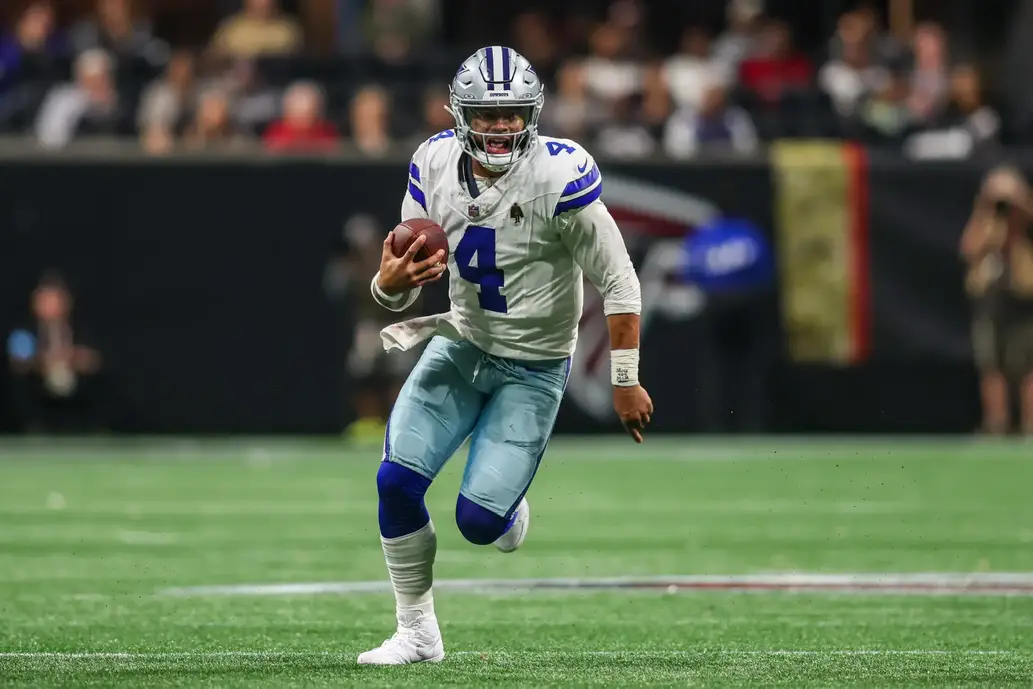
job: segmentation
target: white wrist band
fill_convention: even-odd
[[[382,291],[378,283],[379,271],[374,277],[371,283],[371,287],[374,295],[379,300],[392,304],[395,304],[403,301],[406,295],[403,293],[396,295],[388,295]]]
[[[610,355],[611,369],[611,381],[613,386],[626,387],[638,386],[639,349],[620,349],[611,351]]]

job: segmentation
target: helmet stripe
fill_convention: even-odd
[[[503,89],[508,91],[511,90],[511,82],[512,78],[511,71],[511,53],[510,49],[504,47],[501,49],[502,55],[503,87]]]
[[[495,75],[495,71],[494,48],[490,47],[485,49],[486,59],[487,83],[488,88],[494,90]]]
[[[499,83],[505,82],[506,78],[504,67],[505,60],[503,49],[499,46],[493,46],[491,50],[493,54],[493,63],[495,67],[495,71],[493,74],[492,79],[496,84],[497,88]]]

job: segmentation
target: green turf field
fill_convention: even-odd
[[[138,687],[161,686],[635,686],[1031,686],[1033,682],[1033,595],[858,592],[740,592],[716,589],[475,591],[443,585],[436,597],[448,658],[439,666],[357,668],[354,657],[392,633],[391,594],[342,592],[342,582],[383,582],[386,578],[376,530],[376,449],[359,452],[331,442],[167,443],[83,443],[0,444],[0,686]],[[458,456],[428,496],[439,534],[437,579],[581,579],[797,573],[1019,573],[1017,588],[1033,594],[1033,445],[938,441],[758,441],[650,440],[643,446],[618,439],[555,441],[529,495],[534,517],[525,548],[510,556],[463,542],[451,518],[462,462]],[[324,584],[333,592],[288,594],[241,588],[197,594],[190,587],[290,584]]]

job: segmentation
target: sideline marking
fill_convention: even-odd
[[[677,576],[589,579],[572,578],[435,580],[435,590],[488,594],[510,592],[616,590],[651,590],[671,593],[706,591],[873,594],[1033,596],[1033,573],[931,573],[897,574],[890,573],[856,574],[774,573],[742,576]],[[168,588],[160,591],[157,595],[181,597],[229,596],[274,596],[387,593],[392,590],[389,581],[372,581],[260,584]]]

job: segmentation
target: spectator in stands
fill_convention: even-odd
[[[317,84],[305,81],[292,84],[286,92],[283,101],[283,117],[269,126],[264,135],[265,146],[269,150],[279,152],[316,152],[332,150],[338,146],[339,138],[337,130],[325,117],[325,104],[323,92]]]
[[[519,14],[513,25],[513,47],[528,59],[544,84],[550,89],[556,82],[556,77],[560,64],[559,48],[554,32],[554,24],[545,13],[538,11],[530,11]]]
[[[167,46],[162,42],[154,38],[150,24],[134,18],[130,0],[97,0],[95,17],[81,22],[72,27],[70,34],[71,49],[77,54],[89,50],[103,50],[117,60],[141,58],[156,64],[163,62],[167,57]]]
[[[37,139],[43,147],[53,149],[65,147],[78,135],[99,134],[118,134],[122,116],[118,93],[114,83],[112,59],[108,53],[96,49],[87,51],[77,56],[74,67],[75,82],[53,87],[48,93],[39,113],[36,124]]]
[[[872,145],[900,145],[916,126],[914,115],[907,105],[907,100],[909,92],[907,75],[899,68],[889,70],[886,83],[882,89],[863,99],[858,108],[853,130],[854,137]]]
[[[611,119],[619,102],[642,93],[643,88],[644,68],[642,62],[632,55],[629,32],[622,26],[610,22],[599,25],[592,33],[590,55],[581,62],[582,78],[574,83],[584,90],[581,99],[587,101],[589,108],[585,114],[590,128],[595,128]]]
[[[383,61],[391,63],[402,62],[415,52],[424,48],[434,36],[439,25],[440,11],[439,0],[371,0],[368,4],[368,34],[370,45],[374,54]]]
[[[835,56],[821,68],[818,78],[819,87],[828,94],[837,113],[844,117],[852,116],[860,100],[871,93],[883,90],[889,78],[887,68],[876,60],[875,49],[869,20],[860,12],[849,12],[840,17],[837,26]]]
[[[80,323],[73,315],[73,299],[62,277],[53,271],[44,275],[31,297],[31,317],[25,327],[12,332],[8,340],[8,358],[13,377],[14,402],[23,430],[31,432],[79,431],[98,429],[103,423],[103,402],[100,392],[98,375],[102,369],[100,353],[88,344]]]
[[[814,72],[813,66],[807,57],[794,49],[790,28],[784,21],[768,21],[760,33],[755,48],[754,56],[742,62],[739,72],[739,82],[743,89],[754,96],[763,104],[778,104],[787,93],[805,91],[811,87]]]
[[[1007,433],[1011,424],[1009,387],[1014,384],[1020,388],[1021,425],[1024,433],[1033,436],[1033,221],[1033,199],[1028,184],[1020,171],[1010,167],[998,167],[987,176],[978,195],[971,218],[962,235],[960,251],[969,266],[966,285],[973,307],[973,347],[976,365],[979,369],[984,432],[994,434]]]
[[[697,110],[701,107],[706,90],[715,85],[729,86],[731,80],[725,65],[711,55],[711,38],[703,27],[694,26],[686,28],[681,37],[679,52],[666,60],[663,65],[661,72],[664,83],[676,107]]]
[[[455,120],[447,109],[449,105],[448,86],[437,86],[428,88],[424,93],[422,113],[423,120],[417,132],[416,139],[421,142],[440,132],[455,127]]]
[[[303,37],[301,28],[295,19],[281,12],[278,0],[245,0],[243,10],[227,18],[219,25],[211,42],[211,48],[215,55],[248,58],[295,54],[302,49]]]
[[[656,141],[644,121],[641,111],[642,98],[637,96],[627,96],[613,103],[613,116],[611,120],[602,125],[596,137],[595,148],[599,153],[608,157],[620,159],[639,159],[653,154],[656,148]]]
[[[664,137],[664,151],[674,158],[684,159],[706,152],[730,152],[742,154],[754,153],[759,146],[757,133],[749,114],[741,108],[728,104],[725,89],[719,85],[710,85],[704,93],[703,102],[698,111],[687,108],[678,109],[668,122]]]
[[[935,158],[964,158],[997,149],[1001,124],[999,116],[994,109],[984,103],[979,72],[972,66],[960,66],[953,72],[951,83],[951,100],[944,113],[932,122],[928,131],[918,133],[909,138],[905,145],[905,152],[911,157],[928,159]]]
[[[584,83],[584,69],[575,62],[568,62],[561,67],[557,74],[557,92],[549,107],[543,110],[541,122],[542,129],[558,136],[580,139],[586,135],[587,123],[589,117],[590,105]]]
[[[253,141],[233,120],[231,114],[231,98],[227,92],[218,88],[209,88],[202,93],[199,99],[194,121],[186,131],[184,142],[187,148],[195,150],[224,150],[241,149],[246,147]]]
[[[890,35],[885,31],[879,11],[870,2],[865,2],[840,17],[848,17],[857,24],[856,28],[863,37],[870,53],[872,63],[883,65],[900,60],[906,52],[904,46],[894,37]],[[844,46],[841,34],[837,31],[831,38],[829,42],[829,60],[837,60],[842,59]]]
[[[590,53],[586,58],[569,60],[557,72],[557,97],[543,114],[545,129],[558,135],[573,138],[593,138],[598,128],[615,119],[617,105],[642,94],[644,86],[645,67],[640,60],[635,59],[631,52],[630,35],[627,29],[613,22],[596,25],[590,33]]]
[[[282,97],[280,92],[266,84],[254,60],[240,59],[231,62],[228,68],[208,85],[225,91],[231,99],[232,107],[232,119],[242,127],[253,134],[263,131],[280,114]]]
[[[64,42],[56,30],[53,6],[48,2],[41,1],[32,3],[20,16],[11,32],[0,35],[0,96],[4,95],[16,81],[26,62],[36,59],[50,57],[62,54],[65,50]]]
[[[932,23],[925,23],[916,27],[913,37],[912,46],[914,62],[907,105],[916,120],[922,122],[928,122],[940,114],[942,107],[946,104],[949,93],[949,81],[946,34],[940,25]]]
[[[726,7],[728,25],[726,31],[718,37],[713,46],[713,56],[722,67],[723,71],[732,78],[736,78],[741,64],[746,60],[753,57],[756,50],[758,35],[762,22],[764,0],[731,0]]]
[[[643,84],[642,101],[639,114],[639,118],[642,124],[648,128],[654,140],[659,140],[664,126],[672,111],[671,102],[671,96],[663,72],[663,64],[658,62],[650,62],[645,67],[643,75]]]
[[[195,105],[195,58],[189,51],[180,51],[172,55],[166,68],[164,76],[148,85],[143,94],[138,112],[138,127],[144,149],[151,153],[163,153],[171,150],[178,134]]]
[[[649,53],[650,37],[647,33],[647,9],[642,0],[612,0],[607,8],[606,19],[607,23],[620,29],[626,36],[629,53],[642,56]]]
[[[386,154],[391,145],[390,122],[390,96],[386,90],[378,86],[368,86],[358,90],[351,103],[350,113],[352,142],[359,152],[369,157],[379,157]]]

